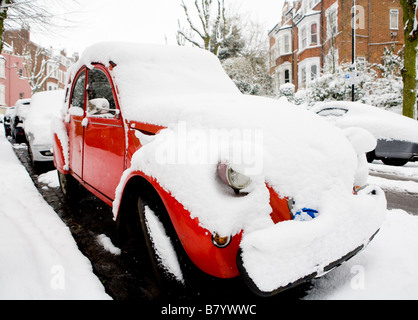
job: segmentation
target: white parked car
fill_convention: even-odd
[[[52,91],[40,92],[33,95],[31,103],[31,107],[26,116],[25,125],[25,133],[28,146],[28,150],[31,157],[32,164],[34,165],[38,162],[53,161],[52,143],[53,139],[51,128],[52,119],[58,117],[61,108],[64,102],[64,90]]]
[[[341,128],[354,127],[359,127],[367,130],[374,135],[377,140],[377,145],[375,149],[367,154],[368,161],[381,160],[384,164],[401,166],[410,161],[418,161],[418,121],[409,118],[377,107],[355,102],[327,102],[310,109],[314,112],[332,122],[337,126]]]

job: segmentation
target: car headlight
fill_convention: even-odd
[[[224,182],[232,188],[237,191],[238,191],[247,187],[251,184],[251,178],[232,169],[230,165],[226,162],[220,162],[218,165],[218,173],[222,181]]]

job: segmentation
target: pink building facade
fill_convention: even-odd
[[[16,100],[30,98],[31,96],[31,88],[28,81],[25,77],[26,76],[22,58],[13,54],[13,51],[6,43],[0,56],[0,106],[5,107],[15,106]]]

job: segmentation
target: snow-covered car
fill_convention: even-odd
[[[60,111],[64,102],[64,90],[55,90],[36,93],[32,96],[31,107],[26,116],[25,123],[25,135],[28,146],[28,150],[33,166],[35,166],[39,162],[53,161],[52,144],[53,146],[53,134],[51,130],[52,120],[60,115]]]
[[[328,102],[315,106],[310,110],[314,112],[330,121],[341,128],[354,127],[360,127],[365,129],[372,133],[377,140],[377,145],[375,149],[367,154],[368,161],[381,160],[384,164],[402,166],[408,162],[418,161],[418,122],[410,118],[376,107],[356,102]]]
[[[25,140],[24,124],[25,118],[30,108],[31,104],[31,99],[18,99],[15,104],[15,108],[12,119],[11,120],[11,134],[13,138],[17,142],[24,142]]]
[[[15,108],[14,106],[6,109],[4,116],[3,123],[6,137],[9,136],[11,136],[11,119],[12,119]]]
[[[66,101],[61,118],[54,123],[54,159],[63,193],[71,199],[81,184],[113,208],[120,248],[125,252],[134,239],[145,239],[150,258],[161,279],[178,283],[198,283],[199,278],[190,281],[190,269],[196,268],[205,274],[219,278],[241,277],[257,295],[271,295],[329,271],[364,248],[380,228],[386,209],[385,194],[380,188],[366,185],[368,172],[365,152],[372,150],[376,142],[370,133],[359,128],[340,129],[308,111],[285,101],[242,95],[224,71],[216,56],[206,51],[194,48],[108,42],[88,47],[71,71],[66,92]]]

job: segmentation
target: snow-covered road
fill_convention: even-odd
[[[101,283],[92,271],[91,263],[79,250],[69,230],[53,210],[39,194],[27,172],[16,157],[11,145],[0,132],[0,299],[109,299]],[[384,224],[375,238],[367,248],[352,259],[323,277],[314,281],[313,287],[304,299],[418,299],[418,276],[416,272],[418,265],[418,216],[411,215],[402,210],[389,210]],[[396,181],[372,177],[368,182],[377,184],[387,189],[392,188],[418,193],[418,183],[414,181]],[[401,176],[418,177],[418,165],[413,164],[402,168],[397,168],[371,164],[371,171],[392,171]],[[43,176],[44,182],[56,188],[54,180],[55,174]]]

